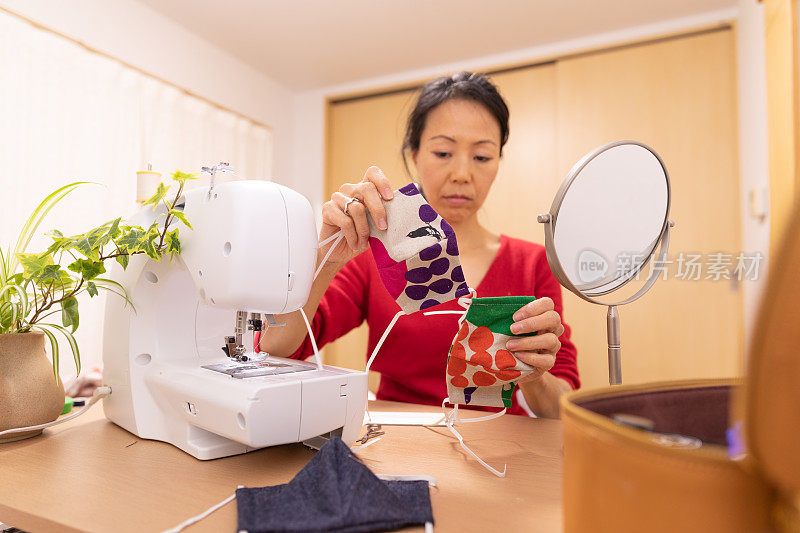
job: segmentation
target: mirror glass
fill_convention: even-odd
[[[564,274],[575,288],[589,296],[603,295],[615,290],[634,278],[647,263],[658,243],[667,220],[669,201],[668,179],[662,162],[649,148],[634,143],[613,143],[588,155],[573,168],[551,211],[556,214],[554,221],[553,245]],[[645,279],[649,272],[641,271]]]

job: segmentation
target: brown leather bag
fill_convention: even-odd
[[[744,379],[695,380],[611,387],[570,393],[561,399],[564,439],[564,522],[566,532],[686,531],[721,532],[800,531],[800,209],[796,211],[777,261],[773,262]],[[725,430],[740,421],[744,422],[742,437],[748,453],[741,457],[729,457]],[[618,414],[639,416],[652,422],[652,432],[632,426],[623,418],[623,425],[613,419]]]

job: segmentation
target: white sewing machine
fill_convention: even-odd
[[[316,262],[317,239],[313,211],[305,197],[283,186],[261,181],[237,181],[215,185],[186,192],[183,208],[194,230],[180,226],[181,256],[158,263],[142,255],[133,256],[125,272],[116,264],[111,276],[127,289],[135,311],[120,298],[109,295],[106,306],[103,345],[104,379],[112,393],[103,400],[106,418],[142,438],[167,441],[199,459],[212,459],[241,453],[267,446],[297,442],[320,436],[337,435],[350,445],[359,434],[366,406],[368,381],[366,373],[253,353],[251,340],[243,340],[247,328],[261,330],[263,313],[270,324],[278,328],[273,315],[297,311],[307,302]],[[129,221],[147,228],[159,213],[146,206]]]

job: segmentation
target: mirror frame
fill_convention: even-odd
[[[641,142],[630,140],[618,140],[603,145],[588,153],[573,166],[556,193],[549,212],[538,217],[539,222],[544,223],[546,255],[552,271],[559,283],[584,300],[601,305],[622,305],[636,300],[647,291],[661,274],[669,243],[669,230],[674,224],[669,218],[671,203],[671,185],[668,172],[662,159],[652,148]],[[609,279],[596,280],[594,287],[578,289],[567,276],[555,249],[554,235],[560,208],[567,193],[583,169],[594,159],[601,154],[611,149],[623,145],[633,145],[642,147],[654,155],[663,170],[667,189],[667,200],[664,218],[661,229],[649,249],[645,251],[646,257],[628,273]],[[659,266],[654,269],[646,283],[637,293],[621,302],[609,303],[599,301],[594,298],[610,293],[624,286],[637,276],[644,266],[648,264],[660,241],[661,245],[658,255]],[[627,275],[627,279],[609,289],[591,293],[591,289],[603,287]]]

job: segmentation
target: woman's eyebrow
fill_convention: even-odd
[[[428,141],[433,140],[439,138],[447,140],[454,143],[458,142],[453,138],[445,135],[444,135],[440,134],[429,138]]]
[[[430,141],[439,138],[455,143],[458,142],[454,138],[441,134],[440,135],[436,135],[427,139]],[[497,143],[489,139],[483,139],[472,144],[475,145],[488,143],[489,144],[497,145]]]

